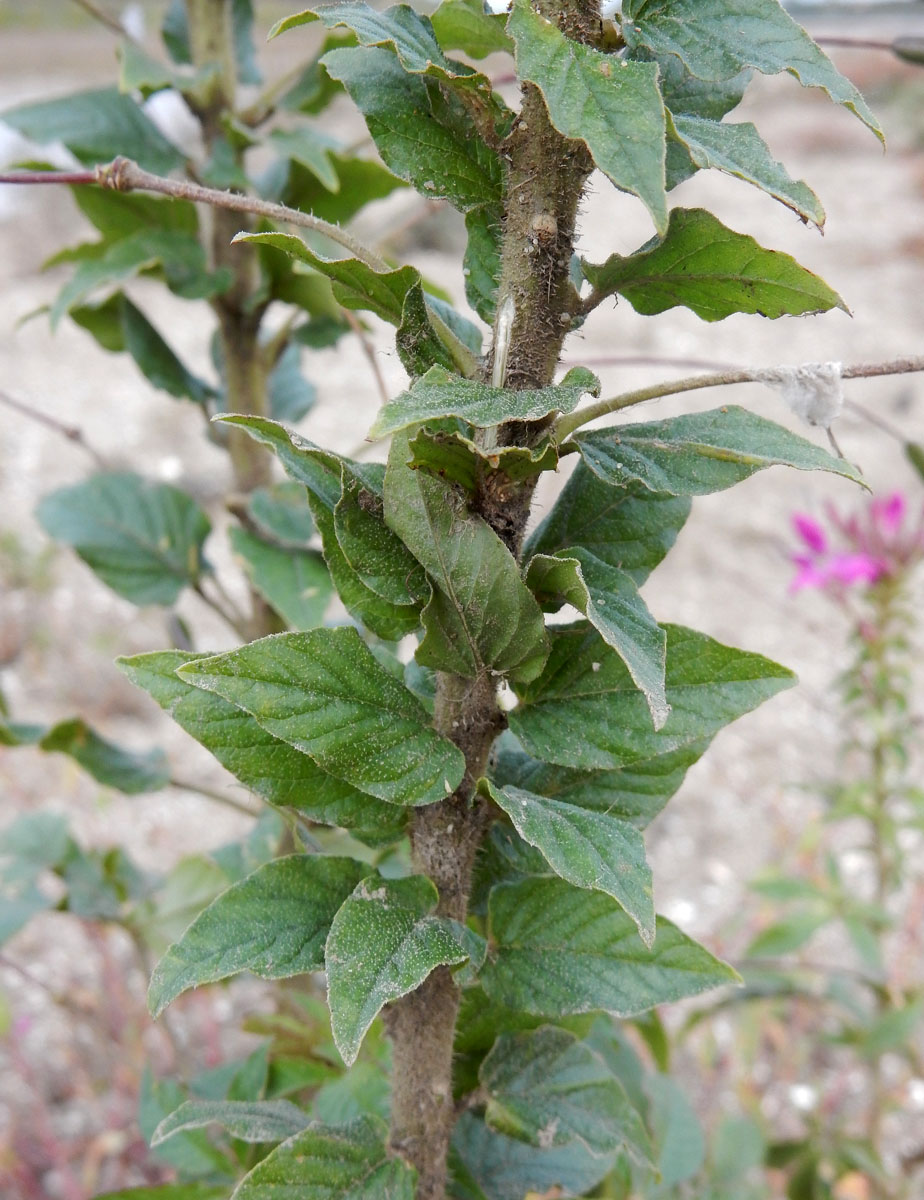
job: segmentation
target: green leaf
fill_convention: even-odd
[[[657,55],[675,54],[693,75],[705,81],[725,81],[749,66],[765,74],[789,72],[805,87],[821,87],[833,101],[850,109],[882,140],[882,130],[857,89],[837,71],[825,54],[775,0],[625,0],[621,29],[629,48],[643,46]]]
[[[123,193],[105,189],[76,185],[69,189],[76,205],[91,224],[104,235],[106,241],[118,240],[136,233],[169,230],[196,235],[200,228],[196,207],[190,202],[138,193]]]
[[[265,979],[286,978],[324,968],[323,946],[335,914],[362,878],[370,872],[370,867],[349,858],[294,855],[270,862],[221,894],[195,919],[179,940],[169,948],[153,972],[148,994],[149,1009],[155,1018],[182,992],[247,970]]]
[[[380,13],[361,0],[333,0],[277,22],[269,32],[269,39],[293,27],[319,19],[330,29],[343,24],[351,29],[362,46],[391,46],[404,70],[409,73],[435,76],[457,86],[476,88],[490,94],[490,85],[486,78],[461,62],[446,58],[435,36],[430,20],[405,4],[398,4]]]
[[[583,263],[583,271],[600,300],[617,292],[626,297],[637,312],[653,316],[676,306],[686,306],[704,321],[714,322],[740,312],[776,319],[784,315],[802,315],[846,307],[840,297],[818,277],[805,269],[787,254],[762,248],[752,237],[729,230],[708,211],[700,209],[674,209],[663,241],[654,240],[629,257],[613,255],[602,265]]]
[[[453,374],[439,366],[434,366],[405,392],[382,407],[370,433],[370,437],[383,437],[422,422],[455,416],[478,428],[488,428],[511,420],[537,421],[559,412],[570,413],[576,408],[584,394],[599,395],[600,383],[596,376],[584,368],[572,368],[559,385],[536,390],[513,390],[498,388]]]
[[[315,531],[304,487],[294,482],[287,481],[256,489],[250,493],[248,500],[248,511],[250,517],[262,533],[280,544],[302,548],[308,543]]]
[[[155,484],[133,473],[96,474],[85,482],[50,493],[41,500],[35,514],[48,535],[71,546],[109,587],[135,604],[173,605],[184,586],[195,586],[204,571],[202,546],[211,526],[207,516],[190,496],[166,484]]]
[[[169,767],[163,750],[155,749],[145,753],[129,751],[103,738],[80,718],[74,718],[56,724],[45,732],[37,745],[44,751],[65,753],[71,757],[98,782],[130,795],[153,792],[164,788],[169,782]]]
[[[384,1122],[372,1117],[363,1117],[344,1126],[313,1125],[277,1147],[244,1178],[233,1193],[231,1200],[280,1200],[284,1197],[300,1200],[415,1200],[416,1171],[400,1158],[390,1156],[385,1145],[387,1128]]]
[[[315,403],[316,395],[314,385],[301,374],[301,353],[299,345],[289,342],[267,379],[271,414],[274,420],[298,422],[309,412]]]
[[[694,164],[700,168],[714,168],[741,179],[763,190],[797,213],[805,221],[810,221],[820,229],[824,227],[825,213],[817,196],[804,182],[793,180],[782,164],[775,160],[753,123],[724,123],[697,116],[671,113],[671,128],[687,148]]]
[[[528,539],[524,551],[524,560],[539,554],[550,555],[582,549],[599,561],[628,574],[640,587],[672,547],[690,512],[691,502],[688,498],[654,494],[642,488],[613,489],[594,474],[581,462],[567,482],[552,510]]]
[[[659,1149],[657,1167],[663,1184],[668,1187],[674,1187],[695,1176],[705,1162],[706,1148],[703,1130],[695,1111],[680,1086],[669,1076],[653,1073],[645,1079],[645,1087],[650,1099],[650,1119],[654,1134],[654,1140]]]
[[[151,1147],[159,1145],[179,1133],[219,1123],[232,1137],[245,1142],[257,1144],[282,1141],[306,1128],[310,1121],[309,1114],[288,1101],[279,1099],[255,1101],[203,1100],[187,1101],[159,1123],[151,1138]]]
[[[518,77],[534,84],[542,92],[553,126],[566,137],[585,142],[596,164],[619,189],[637,196],[647,207],[660,233],[668,227],[665,177],[666,115],[658,83],[657,65],[622,59],[567,38],[553,22],[533,12],[525,0],[516,0],[507,27],[515,42]]]
[[[636,685],[644,693],[656,729],[662,728],[669,714],[665,691],[666,635],[651,615],[630,575],[598,559],[586,550],[575,548],[556,556],[537,555],[529,561],[527,583],[544,608],[557,608],[568,602],[585,615],[607,643],[620,655]]]
[[[395,640],[419,628],[419,605],[394,604],[368,586],[352,567],[338,541],[335,524],[335,511],[341,499],[344,468],[348,469],[351,478],[356,465],[318,447],[275,422],[262,418],[242,416],[225,416],[222,421],[246,428],[252,437],[273,449],[290,477],[307,487],[309,504],[322,541],[325,561],[338,594],[351,615],[383,639]],[[396,561],[400,561],[400,551],[396,550]]]
[[[539,849],[557,875],[580,888],[602,892],[612,897],[633,920],[643,941],[650,946],[654,938],[655,926],[651,871],[646,860],[642,833],[633,825],[607,813],[587,809],[510,786],[499,789],[486,780],[481,783],[487,794],[505,811],[524,840]]]
[[[473,374],[476,368],[475,357],[458,340],[448,327],[429,312],[427,302],[420,283],[416,283],[407,291],[402,310],[402,317],[396,332],[396,348],[402,364],[411,378],[422,375],[435,364],[454,370],[457,365],[467,374]],[[457,351],[458,357],[454,357],[450,347]]]
[[[334,527],[340,548],[352,568],[367,587],[394,605],[416,605],[428,597],[430,590],[423,569],[405,545],[386,524],[384,518],[384,482],[385,468],[379,464],[366,464],[361,469],[361,474],[344,464],[341,497],[334,511]]]
[[[673,711],[661,731],[653,731],[644,698],[638,691],[621,660],[586,622],[552,630],[552,650],[543,673],[534,683],[519,688],[522,705],[509,714],[510,727],[531,755],[560,765],[581,768],[614,768],[678,749],[711,736],[721,728],[795,682],[793,673],[761,656],[739,651],[683,627],[667,626],[667,699]]]
[[[793,952],[805,944],[814,934],[820,928],[831,920],[832,914],[828,911],[791,913],[762,930],[752,941],[745,952],[745,958],[779,957]]]
[[[443,0],[431,17],[432,27],[438,41],[443,50],[461,50],[471,58],[480,59],[499,52],[513,53],[513,44],[505,31],[506,19],[503,14],[491,14],[486,11],[482,0]]]
[[[102,254],[80,264],[70,281],[64,286],[52,305],[50,319],[53,329],[65,313],[101,289],[125,282],[142,272],[161,268],[170,290],[187,299],[199,299],[213,296],[226,289],[231,279],[227,268],[211,273],[206,270],[205,251],[195,236],[184,231],[165,229],[161,230],[143,230],[116,241],[102,243]]]
[[[450,430],[448,422],[438,422],[436,429],[422,427],[408,443],[411,456],[408,464],[414,469],[458,485],[472,495],[483,472],[500,469],[511,480],[520,481],[557,468],[558,460],[557,448],[548,442],[533,448],[514,446],[495,447],[489,450],[477,444],[474,429],[458,421],[458,428]]]
[[[267,144],[284,158],[292,159],[306,167],[329,192],[337,193],[340,189],[340,180],[330,154],[339,145],[336,141],[314,128],[304,125],[292,130],[274,130],[267,139]]]
[[[386,49],[372,46],[330,50],[321,61],[331,76],[345,85],[352,99],[363,114],[372,137],[388,169],[429,197],[447,199],[463,213],[484,205],[498,205],[501,199],[503,171],[499,156],[479,137],[470,117],[457,99],[440,94],[437,85],[421,76],[408,74],[395,55]]]
[[[188,398],[205,408],[215,395],[215,389],[189,371],[156,329],[133,303],[120,293],[118,299],[120,320],[126,349],[146,378],[156,387],[177,398]]]
[[[492,778],[500,787],[513,786],[572,805],[608,814],[645,829],[679,788],[690,766],[699,759],[708,747],[710,739],[704,739],[679,749],[613,770],[579,770],[541,762],[515,750],[503,746],[492,772]]]
[[[187,398],[205,408],[216,395],[214,388],[189,371],[144,314],[121,292],[116,292],[101,304],[71,307],[69,314],[76,323],[89,331],[107,351],[116,353],[126,351],[131,355],[139,369],[152,385],[177,398]]]
[[[488,324],[493,324],[496,306],[496,298],[501,272],[501,244],[503,225],[503,211],[497,206],[484,206],[466,213],[465,222],[468,238],[463,263],[466,299],[477,314]]]
[[[616,1159],[616,1154],[597,1158],[580,1143],[574,1142],[564,1147],[538,1148],[491,1130],[482,1119],[469,1112],[464,1112],[457,1122],[453,1135],[451,1161],[451,1195],[457,1200],[524,1200],[524,1196],[585,1195],[608,1175]]]
[[[427,633],[416,654],[420,664],[474,678],[488,671],[524,680],[533,678],[541,671],[548,649],[541,610],[520,577],[519,567],[508,549],[483,519],[469,512],[452,486],[407,467],[409,444],[406,435],[393,439],[385,481],[385,520],[424,568],[435,585],[432,597],[421,617]]]
[[[490,1128],[544,1149],[579,1141],[594,1155],[608,1155],[623,1147],[644,1161],[650,1161],[651,1147],[642,1120],[602,1057],[572,1034],[560,1028],[545,1026],[531,1032],[501,1034],[480,1067],[479,1078],[489,1097],[485,1119]]]
[[[547,877],[500,884],[492,890],[489,905],[490,953],[480,976],[487,995],[503,1004],[541,1016],[555,1017],[601,1010],[623,1018],[739,980],[735,972],[663,918],[658,918],[655,942],[648,950],[638,936],[634,923],[610,897],[598,892],[582,891],[559,879]]]
[[[644,486],[654,492],[675,495],[701,495],[723,490],[768,467],[779,464],[803,470],[825,470],[862,484],[862,477],[856,467],[781,426],[739,406],[730,406],[658,421],[626,425],[574,435],[586,464],[605,483],[614,487]]]
[[[164,175],[183,165],[183,154],[166,139],[132,99],[113,87],[81,92],[54,100],[25,105],[6,110],[0,116],[3,122],[30,140],[39,143],[62,142],[81,163],[88,166],[109,161],[119,155],[129,156],[143,168],[155,174]]]
[[[244,562],[247,573],[256,589],[292,629],[310,629],[322,625],[334,588],[329,573],[320,554],[316,552],[276,546],[242,528],[231,528],[230,535],[232,549]]]
[[[272,187],[268,190],[268,197],[312,213],[320,218],[336,223],[345,224],[364,206],[407,185],[378,161],[341,155],[333,152],[328,157],[333,164],[339,185],[335,191],[325,187],[312,172],[300,166],[297,161],[283,164],[283,176],[277,193]],[[318,68],[328,85],[340,92],[340,85],[332,83],[324,68]]]
[[[343,627],[267,637],[237,650],[183,665],[178,672],[186,681],[213,692],[250,713],[264,729],[313,757],[321,768],[369,794],[396,804],[419,805],[441,800],[458,786],[464,773],[464,760],[459,750],[431,728],[427,714],[415,697],[380,664],[353,628]]]
[[[250,715],[216,695],[189,684],[176,674],[177,667],[206,656],[165,650],[117,660],[117,664],[135,684],[147,690],[155,700],[188,733],[209,750],[244,786],[274,805],[293,807],[315,822],[348,828],[360,839],[372,845],[393,842],[401,836],[405,819],[404,810],[365,794],[321,770],[311,758],[266,732]]]
[[[333,280],[335,297],[343,306],[353,309],[367,309],[395,326],[400,325],[405,298],[408,292],[421,279],[416,269],[409,266],[386,272],[378,272],[359,259],[327,259],[311,250],[301,238],[291,234],[271,232],[267,233],[240,233],[232,241],[271,246],[308,265]]]
[[[351,896],[344,901],[330,927],[325,954],[332,1031],[338,1050],[348,1066],[354,1062],[365,1034],[384,1005],[418,988],[437,966],[463,963],[468,956],[460,941],[460,934],[451,921],[431,915],[439,900],[436,888],[425,876],[417,875],[395,880],[369,879],[359,883]]]

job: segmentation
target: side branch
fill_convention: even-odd
[[[387,262],[341,227],[297,209],[243,194],[206,187],[187,180],[173,180],[147,172],[131,160],[120,156],[109,163],[96,166],[93,170],[77,172],[17,172],[0,174],[0,183],[21,184],[45,184],[54,183],[75,185],[96,184],[115,191],[126,192],[138,190],[152,192],[212,207],[260,216],[279,222],[310,229],[322,234],[345,248],[354,256],[380,274],[391,269]]]
[[[760,381],[764,372],[754,369],[738,369],[687,377],[679,380],[664,382],[628,392],[595,403],[574,413],[561,417],[553,428],[553,436],[560,444],[576,430],[598,418],[647,401],[689,391]],[[842,379],[868,378],[909,373],[924,372],[924,356],[915,356],[877,363],[857,364],[843,368],[840,375]]]

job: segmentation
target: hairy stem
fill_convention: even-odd
[[[518,389],[551,384],[571,319],[573,290],[568,277],[577,207],[592,164],[583,145],[565,140],[552,126],[538,89],[525,85],[521,113],[503,150],[509,166],[498,310],[512,317],[506,363],[506,386]],[[417,1200],[445,1200],[447,1154],[455,1116],[452,1089],[452,1049],[460,993],[448,969],[440,968],[415,992],[392,1005],[385,1018],[393,1046],[393,1088],[390,1146],[418,1168]],[[462,750],[466,763],[465,779],[455,793],[443,802],[413,811],[411,830],[413,866],[433,879],[439,891],[439,914],[465,921],[475,855],[490,819],[488,804],[475,795],[474,786],[485,770],[492,745],[503,724],[492,676],[471,680],[443,673],[438,674],[434,726]],[[515,555],[520,551],[534,482],[516,483],[497,470],[483,475],[473,506]],[[560,22],[571,36],[589,40],[597,35],[600,22],[591,5],[581,0],[567,0],[546,14]],[[529,442],[540,430],[513,424],[495,432],[495,443]],[[491,379],[493,362],[486,363],[485,377]]]

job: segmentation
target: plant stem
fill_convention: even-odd
[[[108,461],[88,442],[80,427],[68,425],[15,399],[4,392],[0,390],[0,403],[59,434],[78,446],[93,459],[97,466],[102,470],[108,469]]]
[[[514,310],[505,381],[513,389],[551,384],[570,321],[563,319],[575,295],[568,276],[578,202],[592,166],[584,144],[566,141],[552,126],[538,89],[525,84],[521,112],[502,150],[509,165],[505,193],[506,206],[498,311]],[[445,1200],[447,1155],[455,1115],[452,1084],[452,1049],[460,993],[449,971],[441,967],[415,992],[392,1005],[386,1013],[386,1026],[393,1045],[393,1085],[390,1145],[418,1170],[417,1200]],[[475,795],[475,784],[485,770],[492,744],[505,723],[498,707],[495,680],[489,674],[473,680],[438,673],[433,725],[462,750],[467,766],[462,784],[449,799],[414,811],[410,820],[413,867],[431,877],[439,891],[438,913],[464,922],[476,852],[491,818],[489,805]],[[473,506],[516,556],[519,552],[535,481],[517,483],[496,470],[482,476]],[[543,14],[560,24],[569,36],[590,42],[598,35],[599,20],[586,0],[565,0],[555,7],[543,0]],[[494,431],[497,445],[535,438],[543,427],[512,424]],[[493,351],[483,370],[483,379],[491,379]]]
[[[300,210],[240,193],[207,187],[189,180],[169,179],[144,170],[131,160],[120,156],[110,162],[85,171],[19,171],[0,173],[0,184],[39,185],[43,184],[96,185],[113,190],[127,192],[138,190],[151,192],[240,213],[248,213],[282,223],[314,230],[347,249],[349,253],[380,273],[392,270],[385,260],[343,228]]]
[[[258,810],[228,795],[186,780],[171,777],[168,782],[171,787],[195,793],[249,817],[254,818],[259,817],[260,814]]]
[[[553,435],[560,443],[577,429],[602,416],[654,399],[695,390],[761,381],[762,371],[741,368],[688,377],[678,380],[664,382],[624,393],[595,403],[559,419],[554,426]],[[911,373],[924,372],[924,356],[916,356],[875,363],[856,364],[842,368],[841,375],[843,379],[866,378]]]

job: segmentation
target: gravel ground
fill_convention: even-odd
[[[830,683],[843,657],[843,630],[821,598],[788,596],[788,519],[794,508],[818,512],[829,499],[849,506],[858,496],[846,481],[770,470],[729,493],[699,500],[674,552],[645,589],[652,612],[778,659],[797,670],[801,685],[723,732],[649,835],[659,908],[717,949],[734,954],[754,916],[746,880],[795,846],[820,810],[800,784],[822,779],[832,766],[838,733]],[[831,360],[867,362],[920,351],[924,329],[924,72],[900,68],[887,57],[845,52],[838,62],[869,93],[887,125],[889,154],[854,120],[789,79],[760,81],[746,107],[779,157],[818,192],[829,214],[823,239],[753,188],[706,173],[683,185],[676,202],[708,207],[727,223],[815,268],[844,297],[852,313],[770,322],[738,316],[713,327],[678,309],[652,322],[624,305],[596,312],[568,349],[571,362],[627,355],[764,365]],[[144,1175],[142,1147],[130,1119],[144,1053],[169,1066],[172,1048],[143,1018],[143,979],[127,941],[52,914],[36,921],[3,950],[0,987],[21,1034],[0,1053],[0,1175],[17,1154],[36,1164],[44,1195],[75,1200]],[[67,553],[51,552],[31,513],[42,493],[83,477],[90,464],[82,451],[36,423],[4,410],[0,438],[0,681],[18,719],[51,719],[80,712],[113,739],[135,746],[165,745],[178,775],[226,788],[221,770],[116,672],[111,658],[168,644],[160,615],[122,602]],[[0,381],[10,396],[81,429],[105,458],[187,486],[205,503],[216,506],[228,482],[223,457],[202,442],[196,412],[153,392],[130,364],[102,355],[82,332],[66,321],[52,338],[44,318],[18,321],[53,298],[63,276],[38,270],[45,255],[81,235],[81,225],[66,194],[0,190],[0,255],[6,282],[0,293]],[[0,749],[0,827],[18,814],[45,807],[69,814],[76,836],[91,846],[124,845],[143,866],[155,870],[241,835],[247,820],[183,789],[132,799],[102,790],[64,760]],[[110,81],[113,49],[105,32],[7,32],[0,36],[0,105]],[[368,369],[352,347],[319,354],[311,369],[321,399],[303,429],[320,443],[348,451],[360,441],[378,402]],[[203,1060],[220,1057],[245,1006],[266,1003],[261,989],[245,983],[181,1005],[173,1035]],[[593,256],[633,250],[651,234],[643,210],[602,181],[585,204],[583,250]],[[873,489],[917,488],[894,440],[851,411],[836,428],[843,452],[860,464]],[[849,399],[924,442],[924,382],[917,376],[848,384]],[[445,211],[414,229],[421,238],[403,249],[426,273],[461,295],[458,221]],[[193,367],[206,371],[206,325],[186,307],[142,283],[135,293]],[[670,375],[675,368],[600,364],[606,393]],[[791,419],[775,394],[753,385],[720,395],[785,423]],[[216,649],[229,644],[225,631],[190,597],[181,609]],[[835,30],[881,37],[898,27],[898,17],[851,17]],[[388,387],[397,392],[404,378],[383,330],[374,330]],[[402,197],[363,215],[366,236],[402,218]],[[653,405],[645,416],[716,406],[716,392]],[[0,154],[12,161],[22,149],[0,130]],[[924,15],[902,18],[901,28],[924,32]],[[562,481],[544,484],[540,511]]]

